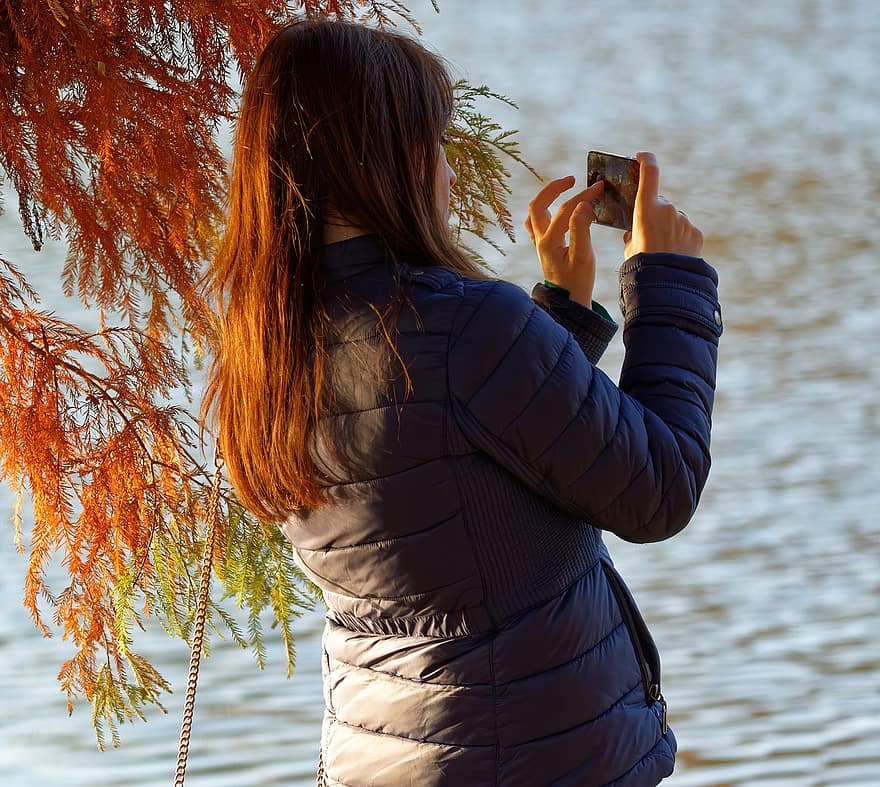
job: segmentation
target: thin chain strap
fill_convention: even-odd
[[[190,739],[196,692],[208,603],[213,554],[219,516],[219,501],[223,460],[218,451],[215,460],[215,472],[211,488],[206,526],[206,539],[200,574],[200,585],[193,633],[191,654],[180,736],[174,787],[183,787],[184,783]]]
[[[317,787],[326,787],[325,776],[323,761],[323,741],[321,747],[319,750],[319,755],[316,779],[316,783]]]

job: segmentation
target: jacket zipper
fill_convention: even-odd
[[[661,729],[663,734],[667,734],[667,703],[662,694],[659,680],[654,680],[638,634],[638,628],[633,617],[633,614],[624,591],[620,586],[620,580],[609,565],[604,572],[608,578],[624,619],[624,624],[627,630],[636,655],[640,670],[645,694],[645,702],[648,707],[657,701],[661,707]]]

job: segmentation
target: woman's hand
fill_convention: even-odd
[[[551,219],[549,208],[556,198],[575,184],[575,177],[569,176],[546,183],[529,205],[529,212],[525,222],[525,228],[537,250],[545,280],[569,290],[571,299],[589,308],[591,304],[595,277],[595,256],[591,245],[590,224],[596,219],[591,205],[592,201],[601,198],[604,185],[601,181],[565,201]],[[570,237],[566,246],[566,234]]]
[[[642,152],[635,155],[640,164],[639,183],[634,210],[633,231],[624,233],[625,255],[626,259],[641,252],[664,252],[699,257],[702,250],[703,236],[699,229],[692,225],[684,212],[676,209],[666,198],[659,194],[659,167],[653,153]]]

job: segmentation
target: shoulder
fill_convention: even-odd
[[[404,264],[399,267],[400,281],[406,285],[413,304],[421,308],[442,305],[445,312],[452,308],[450,329],[453,339],[468,329],[473,317],[480,317],[479,321],[496,322],[503,319],[508,322],[516,315],[529,315],[536,307],[526,290],[510,282],[498,279],[478,279],[467,276],[453,269],[440,265],[421,266]]]
[[[526,291],[517,285],[501,279],[487,280],[466,279],[464,284],[463,301],[463,308],[471,312],[476,312],[487,315],[510,314],[514,313],[531,312],[535,305]]]
[[[451,385],[460,401],[473,403],[475,395],[482,390],[486,410],[506,411],[511,403],[532,396],[563,357],[571,356],[575,346],[570,333],[556,322],[519,286],[503,280],[484,281],[466,280],[462,296],[453,325],[450,340],[449,369]]]
[[[482,347],[511,347],[523,333],[538,333],[549,337],[558,332],[565,333],[545,311],[541,309],[524,289],[513,283],[503,280],[486,280],[464,279],[460,303],[452,329],[453,342],[468,344],[477,340]]]
[[[465,277],[457,271],[442,265],[423,265],[402,263],[399,267],[399,273],[401,280],[410,283],[413,289],[425,292],[438,292],[447,290],[453,293],[460,291]]]
[[[467,276],[451,268],[439,264],[423,266],[403,263],[399,268],[400,279],[409,283],[413,291],[422,295],[442,292],[457,298],[465,304],[472,307],[500,308],[518,303],[520,308],[530,308],[531,298],[522,288],[510,282],[499,279],[480,279]]]
[[[451,350],[457,355],[471,356],[475,353],[486,359],[506,355],[516,344],[529,345],[536,341],[555,355],[568,338],[568,332],[543,310],[522,287],[502,279],[476,279],[444,266],[402,265],[400,271],[401,280],[407,282],[412,303],[428,329],[436,329],[442,324],[449,337]]]
[[[441,266],[402,266],[401,279],[409,283],[414,302],[418,304],[446,302],[455,309],[450,329],[453,341],[464,334],[473,332],[487,339],[497,332],[500,339],[524,321],[535,318],[552,324],[553,320],[548,318],[523,288],[511,282],[500,279],[478,279],[466,276],[455,270]]]

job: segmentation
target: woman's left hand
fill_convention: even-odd
[[[587,307],[591,306],[596,264],[590,236],[590,225],[595,219],[591,202],[602,197],[604,184],[600,181],[565,201],[552,218],[549,209],[554,200],[575,184],[575,177],[570,176],[548,182],[531,201],[525,227],[537,250],[545,280],[569,290],[571,299]],[[571,236],[566,246],[566,234]]]

